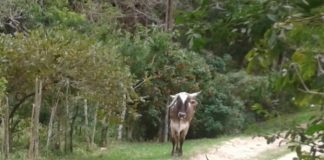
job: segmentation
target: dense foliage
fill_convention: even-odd
[[[315,107],[319,108],[318,116],[312,117],[308,124],[295,127],[288,131],[285,138],[290,140],[290,148],[296,151],[299,158],[304,159],[319,159],[318,154],[324,152],[322,143],[324,139],[323,129],[323,98],[324,94],[323,81],[323,68],[324,64],[323,57],[323,26],[323,2],[312,0],[313,1],[295,2],[290,5],[290,11],[278,19],[257,44],[246,56],[249,62],[248,71],[256,73],[265,72],[263,73],[275,72],[273,91],[287,96],[285,99],[291,98],[289,101],[295,105],[301,107]],[[305,145],[310,147],[309,151],[304,152],[302,148]]]
[[[40,120],[40,142],[41,150],[51,150],[50,154],[68,153],[85,143],[88,150],[98,145],[105,147],[113,138],[132,140],[163,140],[165,129],[165,121],[166,107],[170,100],[169,95],[184,91],[189,92],[202,91],[197,111],[189,132],[189,138],[214,137],[223,134],[239,133],[251,123],[262,121],[304,107],[314,106],[319,108],[323,105],[324,87],[324,56],[322,52],[324,48],[323,2],[319,0],[294,0],[290,1],[272,0],[198,0],[174,2],[172,16],[173,28],[165,29],[166,24],[165,19],[167,7],[163,1],[155,0],[130,1],[100,0],[94,1],[58,0],[52,1],[46,0],[30,2],[26,5],[25,0],[4,0],[0,8],[0,111],[0,133],[5,133],[5,119],[9,119],[9,126],[10,151],[18,150],[22,152],[17,158],[24,156],[26,147],[29,143],[29,130],[34,125],[30,123],[34,103],[35,87],[35,79],[43,81]],[[301,133],[312,136],[323,132],[322,113],[310,123],[307,129],[293,130],[288,134],[294,138]],[[314,141],[323,141],[323,134],[299,143],[310,144]],[[0,144],[6,145],[4,136],[0,138]],[[9,115],[4,111],[9,106]],[[297,144],[294,149],[301,151]]]

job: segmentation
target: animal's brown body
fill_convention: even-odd
[[[197,104],[196,97],[200,92],[189,94],[191,93],[181,92],[179,93],[170,97],[174,98],[169,106],[170,126],[170,132],[172,144],[173,145],[171,154],[174,155],[177,153],[181,156],[182,154],[182,146],[186,136],[189,129],[190,123],[194,115],[196,108]]]

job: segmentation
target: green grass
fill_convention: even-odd
[[[313,116],[317,114],[319,114],[318,109],[319,108],[315,108],[313,109],[306,109],[299,111],[296,113],[281,115],[272,119],[263,122],[252,124],[243,132],[243,134],[250,135],[254,135],[256,134],[260,135],[271,134],[278,132],[287,130],[293,126],[296,126],[305,123]]]
[[[111,141],[106,150],[104,151],[100,151],[100,148],[96,148],[89,152],[85,151],[85,144],[78,143],[75,149],[73,154],[67,155],[63,155],[59,156],[52,153],[46,156],[42,159],[53,160],[125,160],[186,160],[190,158],[190,157],[199,153],[204,153],[213,146],[220,145],[230,139],[234,137],[239,137],[255,135],[262,135],[274,133],[280,131],[289,129],[291,126],[307,122],[311,116],[318,114],[318,110],[314,110],[309,109],[297,113],[284,115],[261,123],[252,124],[241,134],[237,136],[225,136],[217,138],[211,139],[203,138],[205,139],[190,140],[186,140],[183,147],[183,157],[179,158],[175,158],[170,155],[172,145],[170,142],[166,143],[148,142],[127,142]],[[260,154],[256,159],[264,160],[269,159],[283,155],[289,151],[286,149],[281,149],[279,150],[267,151],[263,154]],[[24,154],[17,154],[14,159],[24,159]]]
[[[283,147],[278,149],[273,150],[265,151],[259,154],[258,156],[252,158],[255,160],[270,160],[277,159],[291,152],[292,151],[287,148],[287,147]]]
[[[60,159],[79,160],[167,160],[171,159],[174,160],[187,159],[191,156],[197,153],[207,151],[209,147],[219,144],[231,138],[232,137],[223,137],[215,139],[204,139],[190,140],[186,140],[183,149],[183,157],[179,158],[180,157],[172,157],[170,153],[171,153],[171,149],[172,145],[170,142],[166,143],[158,143],[150,142],[142,143],[116,142],[109,145],[106,151],[95,151],[91,153],[83,153],[82,151],[78,151],[74,154]]]
[[[72,155],[59,158],[59,159],[74,160],[170,160],[185,160],[192,156],[197,154],[206,152],[211,146],[218,145],[234,137],[235,136],[229,136],[212,139],[208,139],[186,140],[183,149],[184,155],[180,158],[175,158],[170,155],[171,149],[172,146],[170,142],[166,143],[146,142],[142,143],[138,142],[114,142],[110,143],[106,151],[100,151],[97,149],[90,153],[83,150],[82,149],[78,150]],[[307,122],[310,117],[317,114],[317,110],[310,109],[291,114],[283,115],[269,120],[264,122],[253,124],[248,127],[241,136],[248,136],[257,134],[261,135],[274,133],[280,131],[289,129],[289,127],[303,123]],[[286,148],[278,150],[268,151],[254,158],[262,160],[269,159],[276,157],[279,157],[289,152]]]

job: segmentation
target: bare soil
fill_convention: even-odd
[[[234,138],[228,141],[227,141],[220,145],[216,145],[210,148],[207,152],[195,154],[196,155],[190,158],[192,160],[259,160],[263,159],[265,158],[263,157],[268,157],[265,159],[272,159],[272,158],[265,156],[259,156],[268,152],[275,150],[283,149],[284,147],[286,148],[288,147],[284,145],[280,145],[281,139],[276,140],[274,143],[268,144],[267,143],[265,138],[261,137],[254,137],[256,138],[248,137],[240,137],[238,138]],[[295,154],[289,154],[285,155],[277,160],[292,160],[293,157],[295,157]]]

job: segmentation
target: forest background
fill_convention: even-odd
[[[300,141],[295,145],[296,151],[300,151],[299,144],[323,140],[324,124],[323,120],[324,72],[324,2],[320,0],[191,0],[185,1],[167,0],[1,0],[0,5],[0,117],[2,153],[5,159],[12,156],[35,158],[49,155],[65,155],[85,144],[88,151],[96,147],[106,147],[112,139],[131,141],[149,141],[164,142],[168,141],[166,106],[170,100],[169,95],[184,91],[191,92],[202,91],[197,111],[188,134],[188,138],[216,137],[226,134],[240,134],[250,125],[290,113],[301,112],[306,108],[315,107],[322,113],[310,120],[306,128],[297,128],[288,125],[286,130],[293,129],[286,136],[296,137],[306,135],[307,141]]]

